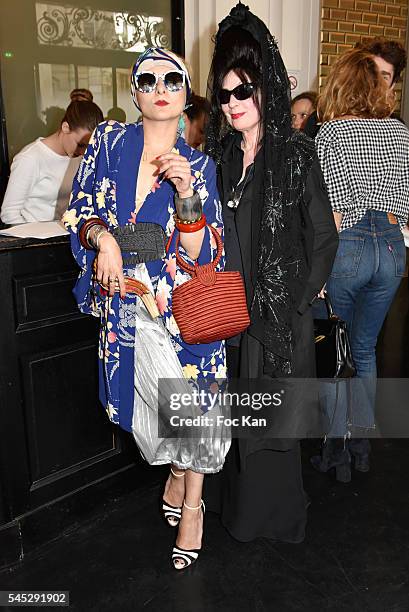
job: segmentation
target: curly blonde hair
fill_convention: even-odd
[[[322,122],[345,116],[354,116],[364,118],[384,118],[390,116],[395,106],[395,92],[389,88],[378,69],[373,55],[364,49],[355,48],[341,55],[332,66],[325,86],[318,100],[317,110],[318,118]]]

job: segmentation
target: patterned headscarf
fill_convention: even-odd
[[[190,97],[192,89],[189,72],[184,62],[176,55],[171,51],[167,49],[159,47],[152,47],[145,50],[138,58],[133,67],[131,77],[131,92],[132,98],[139,111],[140,109],[137,102],[136,93],[136,75],[140,70],[142,63],[146,61],[158,61],[161,63],[169,63],[177,69],[183,71],[185,74],[186,102],[187,103]]]

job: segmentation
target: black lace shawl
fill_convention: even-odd
[[[263,22],[249,11],[247,7],[240,2],[221,23],[216,36],[213,65],[218,51],[218,42],[225,31],[232,26],[238,26],[247,30],[260,43],[262,54],[262,90],[263,152],[261,162],[264,166],[259,176],[263,177],[260,201],[253,204],[261,207],[261,224],[254,298],[252,304],[250,334],[258,339],[264,346],[264,372],[278,376],[291,374],[292,339],[292,319],[302,296],[308,272],[305,249],[303,245],[302,217],[300,211],[306,180],[315,155],[314,142],[291,128],[291,104],[289,79],[276,42]],[[206,151],[219,164],[223,151],[223,124],[221,112],[213,112],[208,125]],[[212,69],[209,78],[210,96],[212,87]]]

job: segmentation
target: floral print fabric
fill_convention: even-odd
[[[111,420],[131,432],[134,397],[134,352],[137,296],[128,295],[122,301],[117,293],[112,298],[93,280],[92,267],[96,251],[84,249],[79,240],[79,231],[83,223],[91,217],[99,217],[111,228],[141,222],[160,223],[169,239],[167,252],[164,259],[145,264],[159,309],[186,378],[207,379],[210,383],[226,377],[224,341],[203,345],[187,345],[182,339],[172,312],[172,289],[191,278],[176,265],[175,246],[177,231],[174,226],[174,188],[172,183],[159,177],[137,214],[135,214],[135,199],[137,175],[143,147],[143,125],[121,123],[109,121],[100,124],[93,133],[74,182],[69,207],[63,218],[64,223],[71,236],[71,245],[74,256],[81,269],[74,290],[74,294],[81,312],[101,318],[98,352],[100,398]],[[207,221],[222,234],[223,229],[220,203],[216,185],[215,165],[208,156],[188,146],[182,137],[177,139],[174,150],[190,161],[192,172],[192,186],[200,195]],[[207,227],[198,263],[205,264],[216,256],[216,243]],[[135,268],[127,267],[123,270],[127,276],[134,276]],[[225,262],[223,257],[217,269],[222,270]],[[186,253],[181,249],[182,256],[189,261]]]

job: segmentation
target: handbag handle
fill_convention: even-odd
[[[328,319],[336,319],[340,318],[338,316],[334,314],[333,307],[331,301],[327,292],[325,290],[324,294],[324,298],[328,316]]]
[[[219,234],[215,228],[211,225],[207,225],[211,232],[216,242],[217,248],[217,253],[215,259],[211,263],[214,265],[212,266],[215,270],[219,263],[222,255],[223,249],[223,243],[221,238]],[[176,261],[179,267],[190,274],[195,275],[197,266],[193,266],[187,263],[179,254],[180,234],[176,237]]]

